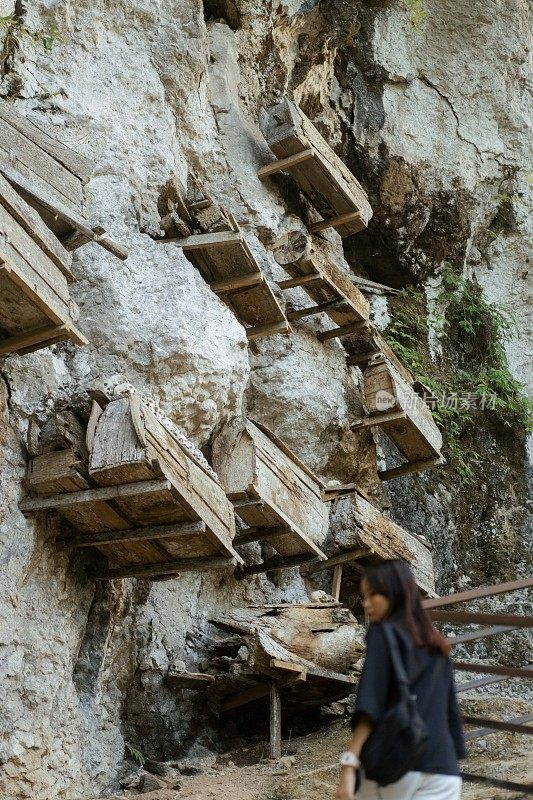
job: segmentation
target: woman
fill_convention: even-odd
[[[391,560],[366,568],[362,580],[363,607],[370,623],[365,661],[359,685],[355,711],[352,721],[353,735],[347,751],[341,755],[341,774],[335,800],[408,800],[460,800],[461,780],[457,760],[465,757],[463,734],[455,693],[452,667],[448,658],[449,644],[433,626],[422,606],[418,589],[407,564],[398,560]],[[365,778],[359,762],[362,749],[374,726],[394,701],[396,688],[389,647],[384,631],[384,620],[393,629],[408,676],[412,694],[416,695],[416,708],[427,727],[429,736],[413,769],[396,782],[383,787]],[[360,785],[356,792],[358,772]]]

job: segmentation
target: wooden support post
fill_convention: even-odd
[[[333,575],[332,590],[331,594],[335,600],[340,601],[340,595],[342,579],[343,569],[343,564],[339,564],[335,566]]]
[[[438,458],[422,459],[404,464],[397,467],[382,471],[378,471],[378,477],[383,481],[389,480],[408,474],[428,469],[436,466],[440,466],[446,463],[445,457],[440,457]]]
[[[303,574],[311,574],[335,567],[339,565],[352,562],[369,555],[371,551],[365,548],[359,548],[357,549],[351,550],[329,558],[325,561],[317,561],[302,567],[301,572]]]
[[[455,593],[445,596],[424,600],[422,604],[427,609],[451,605],[462,602],[480,599],[487,597],[493,597],[497,595],[522,590],[533,587],[533,577],[528,577],[505,583],[479,587],[461,592]]]
[[[313,149],[307,149],[298,153],[273,162],[262,167],[258,171],[258,176],[259,180],[263,180],[267,177],[278,172],[288,170],[292,167],[310,159],[314,157],[314,153]]]
[[[443,611],[437,610],[431,610],[431,606],[429,613],[432,620],[452,624],[466,624],[507,625],[526,628],[533,627],[533,616],[476,612]]]
[[[217,294],[230,294],[237,290],[254,287],[264,282],[264,277],[262,273],[258,272],[242,276],[213,282],[209,284],[212,291]]]
[[[274,526],[272,527],[255,527],[243,530],[240,534],[236,535],[233,541],[233,546],[240,546],[257,541],[267,541],[270,539],[285,535],[290,535],[290,529],[284,526]]]
[[[242,232],[226,231],[221,231],[216,233],[196,234],[187,237],[177,238],[169,238],[158,240],[161,244],[172,243],[179,245],[184,251],[193,250],[200,250],[214,246],[219,247],[233,246],[243,241],[243,236]]]
[[[281,718],[281,697],[278,685],[273,681],[270,688],[270,758],[280,760],[282,753],[282,741]]]
[[[102,574],[95,577],[97,581],[134,577],[139,578],[149,578],[153,576],[165,575],[172,576],[184,572],[201,572],[218,569],[230,568],[236,566],[237,558],[217,557],[195,557],[197,558],[182,559],[143,565],[131,565],[110,569]]]
[[[287,312],[286,314],[288,321],[293,321],[310,316],[312,316],[332,310],[345,304],[342,299],[336,299],[321,304],[306,308]]]
[[[289,279],[278,281],[277,282],[278,287],[282,290],[285,290],[305,285],[314,281],[321,278],[321,274],[319,272],[315,272],[309,274],[297,276]]]
[[[288,334],[292,332],[292,330],[288,322],[283,321],[279,322],[266,324],[249,328],[246,331],[248,341],[250,341],[277,333],[282,334]]]
[[[325,341],[334,338],[338,338],[360,332],[363,329],[368,328],[368,323],[364,321],[359,321],[350,323],[330,330],[318,333],[317,338],[321,341]]]
[[[361,228],[367,227],[366,226],[361,219],[361,214],[357,211],[353,211],[315,223],[309,226],[309,230],[311,233],[315,233],[331,227],[335,228],[351,222],[359,221],[361,224]]]

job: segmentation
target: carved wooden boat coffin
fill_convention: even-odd
[[[367,423],[379,425],[409,461],[437,458],[441,456],[442,436],[427,405],[414,391],[387,360],[379,356],[370,362],[363,375],[365,403],[371,418]]]
[[[295,454],[264,425],[248,420],[243,430],[228,426],[216,440],[213,449],[213,463],[229,497],[234,503],[237,514],[250,528],[264,528],[269,544],[284,556],[294,556],[304,553],[314,553],[321,559],[326,558],[320,548],[326,537],[329,523],[328,506],[322,500],[322,485],[318,478],[299,460]]]
[[[78,315],[78,307],[70,297],[69,284],[74,278],[70,270],[71,257],[33,209],[20,197],[0,174],[0,354],[30,352],[64,339],[69,339],[79,345],[87,344],[87,340],[75,325]]]

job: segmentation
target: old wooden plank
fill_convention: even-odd
[[[17,130],[41,149],[62,165],[70,172],[79,178],[82,183],[87,182],[94,172],[94,162],[75,151],[68,145],[64,144],[44,130],[36,123],[24,117],[11,106],[1,100],[0,105],[0,118]]]
[[[330,330],[324,331],[317,334],[318,341],[326,341],[335,338],[339,338],[350,335],[362,329],[365,325],[365,322],[357,321],[345,325],[339,326]]]
[[[38,183],[29,179],[18,170],[7,164],[0,162],[0,173],[13,185],[34,200],[38,205],[55,217],[59,218],[67,225],[83,234],[88,240],[98,244],[122,260],[126,260],[129,252],[121,245],[113,240],[106,234],[101,233],[101,229],[98,225],[99,232],[95,233],[83,217],[59,198],[52,195]]]
[[[270,757],[277,760],[281,758],[282,752],[281,708],[281,697],[279,688],[275,681],[272,681],[270,688]]]
[[[465,741],[471,741],[477,738],[497,732],[497,728],[491,727],[483,727],[483,728],[472,731],[465,732],[464,737]],[[527,714],[503,721],[510,724],[519,725],[533,721],[533,713]],[[471,725],[476,723],[467,723]],[[533,728],[528,729],[533,731]]]
[[[238,289],[247,288],[263,283],[265,279],[262,273],[254,273],[237,278],[232,278],[224,280],[216,281],[210,284],[211,290],[216,294],[223,294],[230,293]]]
[[[249,543],[259,541],[268,541],[271,539],[279,538],[280,535],[290,535],[290,530],[285,526],[274,526],[270,528],[266,527],[257,527],[243,530],[243,531],[234,537],[233,544],[235,546],[242,546]]]
[[[319,305],[291,311],[286,314],[287,318],[290,322],[310,316],[321,314],[342,306],[343,300],[335,299]]]
[[[75,278],[71,270],[72,257],[50,230],[44,223],[38,213],[23,200],[4,177],[0,174],[0,202],[29,236],[33,238],[42,250],[61,271],[69,282],[73,282]]]
[[[292,329],[287,321],[278,321],[280,322],[269,323],[248,328],[246,331],[248,341],[252,341],[267,336],[275,334],[288,334],[292,333]]]
[[[403,411],[395,411],[373,415],[375,416],[358,419],[353,421],[350,426],[352,430],[355,430],[366,427],[374,427],[383,425],[388,422],[406,419],[406,413]]]
[[[509,625],[519,627],[533,627],[533,616],[499,613],[493,613],[462,611],[444,611],[429,608],[428,612],[431,618],[435,621],[453,624],[470,624],[503,625]]]
[[[59,544],[65,549],[92,547],[108,544],[140,541],[147,540],[162,540],[194,535],[205,532],[205,522],[199,521],[188,523],[165,525],[123,530],[112,530],[99,533],[68,537],[58,540]]]
[[[166,683],[173,688],[182,689],[203,690],[215,683],[215,676],[204,673],[197,673],[185,672],[181,673],[173,672],[166,675]]]
[[[158,575],[174,575],[184,572],[201,572],[222,569],[234,568],[237,564],[236,558],[220,557],[200,557],[196,558],[169,560],[156,563],[127,566],[108,570],[96,577],[97,581],[120,579],[133,577],[142,578],[148,578]]]
[[[280,555],[276,555],[258,564],[247,565],[238,568],[235,573],[235,576],[239,581],[251,575],[272,571],[278,571],[293,568],[311,560],[315,561],[317,557],[313,554],[302,554],[300,555],[283,557]]]
[[[466,633],[451,637],[447,637],[448,644],[452,646],[482,639],[495,635],[501,634],[517,630],[517,626],[493,626],[466,632]]]
[[[477,725],[497,731],[502,731],[527,735],[533,735],[533,728],[527,725],[506,721],[495,720],[471,715],[463,715],[463,723],[470,725]]]
[[[36,346],[35,350],[47,346],[63,339],[69,339],[79,346],[88,345],[88,340],[75,326],[68,324],[59,325],[51,324],[11,337],[4,339],[0,339],[0,355],[17,352],[22,353],[27,353]]]
[[[69,305],[60,299],[51,289],[38,273],[27,265],[20,262],[10,261],[2,249],[2,243],[0,240],[0,270],[4,275],[8,275],[11,281],[34,306],[47,318],[58,325],[68,324],[72,322]]]
[[[187,237],[177,238],[170,238],[159,240],[161,244],[172,243],[176,244],[185,251],[208,249],[213,246],[220,247],[231,247],[242,242],[244,237],[242,232],[224,231],[213,233],[196,234]]]
[[[492,675],[499,675],[511,677],[533,678],[533,666],[519,667],[511,667],[504,665],[475,664],[467,662],[458,662],[454,661],[452,664],[455,670]]]
[[[302,566],[301,573],[307,575],[313,574],[327,569],[331,569],[336,566],[355,561],[367,557],[371,551],[367,548],[355,548],[355,549],[330,557],[324,561],[310,563]]]
[[[319,272],[301,275],[285,280],[277,281],[276,283],[281,290],[286,290],[297,287],[303,286],[310,283],[316,282],[321,277]]]
[[[315,153],[313,149],[307,149],[293,155],[280,159],[269,164],[265,165],[258,170],[258,176],[259,180],[263,180],[273,174],[283,171],[289,171],[294,166],[314,158]]]
[[[333,574],[331,595],[338,601],[340,597],[343,569],[343,565],[342,563],[335,566]]]
[[[423,604],[426,609],[431,609],[451,605],[462,602],[481,599],[485,597],[492,597],[500,594],[523,590],[528,588],[533,587],[533,577],[527,577],[508,582],[479,587],[437,598],[424,600]]]
[[[510,679],[503,676],[488,676],[483,678],[471,680],[460,684],[456,684],[456,693],[460,693],[473,690],[479,688],[489,685],[503,682]]]
[[[24,513],[54,508],[58,508],[119,498],[130,497],[147,493],[159,492],[166,489],[170,490],[171,485],[168,480],[159,479],[157,480],[149,480],[114,486],[108,486],[46,497],[26,498],[19,505],[19,509]]]
[[[312,233],[316,233],[331,227],[336,228],[351,223],[359,223],[359,230],[363,230],[366,226],[362,220],[359,211],[355,211],[342,214],[334,217],[330,217],[323,221],[309,225],[309,231]]]
[[[446,460],[443,456],[435,458],[423,459],[411,462],[408,462],[397,467],[391,468],[386,470],[378,471],[378,477],[383,481],[391,480],[401,476],[421,471],[446,464]]]

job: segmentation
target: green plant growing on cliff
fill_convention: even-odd
[[[442,318],[428,318],[426,297],[418,287],[407,287],[392,302],[392,320],[384,334],[392,348],[418,379],[431,390],[435,398],[432,409],[435,420],[445,435],[445,442],[457,473],[465,483],[473,480],[476,466],[482,455],[463,443],[465,433],[482,423],[482,417],[489,418],[506,427],[524,431],[533,431],[533,402],[522,394],[523,387],[510,373],[504,344],[516,336],[516,323],[506,307],[485,301],[480,286],[474,281],[466,280],[456,273],[450,265],[446,265],[442,277],[442,286],[437,305],[446,309]],[[436,362],[431,359],[428,343],[429,326],[436,322],[440,323],[447,346],[445,355]]]
[[[147,759],[142,752],[127,742],[125,742],[125,748],[128,755],[132,758],[135,763],[142,767]]]
[[[418,29],[427,16],[427,12],[425,8],[425,0],[405,0],[405,4],[406,10],[410,12],[409,23],[414,29]]]

